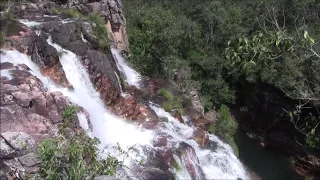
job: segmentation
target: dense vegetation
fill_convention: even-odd
[[[239,153],[237,145],[235,144],[234,137],[235,134],[238,126],[237,122],[235,121],[231,115],[229,108],[226,105],[222,105],[218,111],[219,115],[219,120],[213,126],[212,124],[208,130],[211,133],[213,133],[219,136],[228,143],[230,144],[234,151],[237,156],[239,155]]]
[[[258,94],[263,94],[266,103],[278,101],[266,92],[272,91],[290,100],[283,102],[277,102],[282,112],[276,112],[282,117],[269,120],[267,130],[282,122],[294,129],[301,135],[297,143],[319,149],[320,119],[319,107],[320,95],[320,0],[283,0],[275,1],[225,0],[221,1],[197,0],[192,1],[184,0],[173,1],[165,0],[124,0],[127,22],[127,30],[129,35],[130,49],[133,55],[131,61],[142,74],[153,77],[164,77],[173,80],[181,91],[186,92],[192,87],[199,91],[206,111],[217,108],[224,104],[230,106],[235,104],[248,112],[258,107],[251,102],[259,102]],[[264,104],[257,104],[263,108]]]
[[[86,133],[80,130],[78,131],[70,130],[71,125],[77,109],[73,106],[68,106],[63,113],[63,121],[59,128],[61,136],[54,138],[45,140],[39,145],[38,154],[40,162],[40,168],[38,174],[41,178],[50,180],[63,179],[75,180],[88,178],[92,180],[95,176],[102,175],[114,175],[116,171],[116,168],[119,164],[116,158],[110,156],[105,159],[100,159],[98,154],[99,152],[98,148],[99,140],[88,137]]]

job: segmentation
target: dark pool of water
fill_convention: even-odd
[[[236,137],[236,142],[239,148],[239,157],[241,161],[249,170],[254,172],[252,173],[258,175],[252,177],[260,177],[261,179],[288,180],[299,180],[304,179],[296,173],[290,166],[290,159],[276,152],[271,151],[263,148],[258,145],[258,143],[252,140],[243,132],[239,131]]]

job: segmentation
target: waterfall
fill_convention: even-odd
[[[9,62],[15,65],[22,64],[26,64],[30,69],[30,73],[37,77],[50,92],[59,91],[72,102],[84,108],[89,115],[89,119],[92,125],[92,131],[88,134],[93,137],[97,137],[101,142],[99,146],[102,158],[107,154],[114,156],[124,163],[129,168],[139,163],[148,159],[148,152],[157,150],[153,146],[152,142],[163,134],[168,135],[168,142],[171,149],[176,149],[183,143],[187,145],[186,152],[183,157],[181,155],[174,153],[173,157],[180,168],[171,170],[174,172],[177,179],[238,179],[236,178],[248,179],[246,172],[242,164],[235,156],[231,147],[220,140],[214,135],[208,135],[210,140],[216,144],[215,150],[202,148],[192,139],[191,139],[196,128],[185,124],[181,123],[170,114],[156,104],[150,103],[150,107],[154,110],[158,117],[166,117],[169,122],[162,122],[153,130],[146,130],[139,126],[131,123],[113,115],[107,111],[98,93],[91,82],[89,76],[77,55],[70,51],[63,48],[57,44],[53,43],[51,37],[46,41],[58,51],[60,62],[68,80],[72,86],[73,90],[58,86],[49,78],[42,75],[37,65],[33,63],[29,57],[15,50],[2,50],[1,58],[1,62]],[[126,64],[125,60],[116,49],[110,49],[116,60],[117,67],[124,75],[128,84],[140,88],[140,82],[141,78],[140,74]],[[79,124],[85,129],[90,130],[88,120],[84,114],[78,113]],[[126,169],[128,175],[135,175],[135,173]],[[3,75],[10,76],[10,69]],[[119,146],[126,154],[119,152]],[[182,117],[186,122],[188,118]],[[29,26],[35,26],[32,22]],[[133,147],[136,151],[130,151]]]
[[[93,127],[93,135],[101,140],[100,147],[112,155],[119,157],[116,147],[120,146],[121,149],[128,152],[132,160],[140,161],[146,158],[146,154],[143,151],[143,147],[147,147],[152,148],[153,132],[142,129],[126,122],[118,117],[116,117],[107,111],[106,110],[103,103],[100,98],[99,93],[94,88],[85,69],[76,55],[70,51],[62,48],[62,47],[52,42],[50,37],[47,42],[55,48],[61,54],[60,59],[62,66],[68,80],[72,85],[74,89],[72,95],[73,96],[68,96],[72,101],[85,109],[89,113],[91,122]],[[130,154],[129,149],[133,147],[134,145],[140,153],[137,153]],[[125,159],[124,165],[130,166],[131,161],[121,156],[121,160]],[[119,130],[120,126],[122,130]]]
[[[42,22],[33,21],[29,21],[25,19],[20,19],[19,22],[29,27],[33,27],[38,26],[42,24]]]
[[[2,50],[1,59],[1,63],[5,62],[9,62],[15,65],[22,64],[26,64],[30,69],[30,73],[38,78],[48,90],[50,92],[59,91],[70,100],[74,103],[84,108],[88,112],[91,124],[92,124],[93,130],[90,134],[93,136],[98,138],[101,142],[99,146],[101,152],[105,152],[108,154],[100,154],[103,156],[109,154],[116,157],[123,162],[123,164],[129,167],[134,164],[143,160],[146,161],[147,155],[144,151],[144,148],[152,148],[153,133],[152,131],[144,130],[132,124],[126,122],[120,118],[113,115],[106,110],[99,96],[99,94],[94,88],[85,69],[75,54],[62,48],[58,45],[51,42],[51,38],[47,42],[57,49],[60,54],[60,61],[67,78],[72,85],[74,89],[70,90],[66,88],[60,87],[53,82],[50,78],[42,75],[37,65],[33,63],[29,57],[15,50]],[[85,129],[88,127],[86,119],[83,115],[79,114],[78,115],[80,123]],[[121,154],[118,149],[119,146],[124,151],[128,154]],[[133,146],[137,152],[129,151]]]
[[[124,94],[122,86],[119,75],[114,71],[114,73],[117,79],[119,86],[120,91],[122,96],[124,96]]]
[[[127,64],[121,54],[116,49],[112,48],[111,51],[116,61],[117,66],[120,72],[121,72],[125,75],[126,79],[126,82],[130,85],[137,86],[135,87],[140,88],[140,84],[139,84],[141,77],[141,75],[133,69],[127,65]]]
[[[158,117],[166,117],[169,121],[165,122],[165,127],[160,127],[160,131],[167,134],[171,137],[170,141],[172,142],[174,146],[182,142],[186,143],[192,147],[195,151],[196,157],[190,157],[189,153],[187,158],[191,162],[193,167],[199,166],[205,175],[205,179],[238,179],[236,178],[248,179],[247,174],[245,169],[241,163],[234,154],[232,148],[228,145],[222,142],[219,138],[214,135],[208,133],[209,140],[216,143],[217,147],[215,151],[208,149],[201,149],[197,143],[193,140],[189,138],[191,138],[196,127],[194,127],[181,123],[169,113],[164,110],[151,102],[150,103],[150,107],[154,110]],[[120,67],[119,70],[123,69],[127,69],[127,71],[123,70],[128,82],[135,82],[131,85],[139,84],[139,78],[138,73],[131,68],[126,64],[124,59],[116,49],[112,49],[112,52],[116,58]],[[178,155],[174,155],[174,158],[181,168],[180,170],[175,170],[176,177],[179,179],[192,179],[186,167],[184,160],[179,159]],[[195,172],[197,175],[197,179],[201,179],[200,171],[199,173],[195,167]],[[185,117],[182,117],[186,123],[189,120]],[[200,162],[195,162],[198,160]]]
[[[62,93],[74,103],[84,108],[88,113],[93,127],[92,136],[99,138],[101,142],[100,147],[101,150],[115,156],[120,160],[124,160],[124,164],[128,166],[148,158],[144,150],[146,148],[152,149],[152,140],[156,137],[153,131],[143,129],[137,126],[131,124],[109,113],[105,108],[99,96],[99,94],[94,88],[85,69],[76,55],[70,51],[64,49],[56,44],[52,43],[51,39],[47,39],[49,44],[56,48],[60,55],[60,61],[67,78],[72,85],[74,89],[70,90],[57,85],[47,77],[43,76],[40,72],[38,67],[31,61],[29,57],[15,50],[3,50],[4,54],[1,54],[1,62],[10,62],[14,64],[25,64],[30,68],[30,72],[37,77],[50,92],[57,91]],[[247,179],[246,173],[242,165],[234,155],[230,146],[225,144],[213,135],[209,135],[209,139],[217,143],[218,148],[214,151],[207,149],[201,149],[195,141],[190,139],[195,128],[181,123],[167,112],[151,103],[151,107],[159,117],[167,117],[169,121],[165,122],[165,126],[158,129],[172,137],[168,140],[173,144],[182,142],[186,143],[195,150],[196,157],[187,156],[194,166],[198,165],[204,173],[206,179],[212,179],[216,178],[225,179],[235,179],[240,176],[243,179]],[[186,167],[184,160],[179,159],[178,155],[173,155],[177,162],[182,168],[175,171],[177,179],[190,179],[190,175]],[[80,123],[84,129],[88,129],[87,121],[84,115],[78,114]],[[115,148],[119,146],[128,153],[130,158],[121,155]],[[130,153],[129,149],[134,146],[138,151],[138,153]]]
[[[171,136],[170,142],[177,143],[183,142],[188,144],[194,149],[200,164],[199,165],[205,174],[207,179],[213,179],[217,178],[224,179],[235,179],[239,177],[243,179],[247,179],[246,171],[241,163],[234,154],[232,148],[228,145],[224,143],[215,136],[213,135],[209,135],[209,140],[217,143],[217,149],[214,151],[207,149],[201,149],[197,143],[193,140],[189,139],[192,135],[195,129],[195,128],[181,123],[169,113],[163,109],[151,103],[151,107],[156,113],[160,117],[166,117],[168,120],[168,122],[164,122],[166,127],[161,130]],[[198,164],[194,160],[196,159],[192,159],[193,164]],[[181,177],[188,177],[188,175],[184,175]]]

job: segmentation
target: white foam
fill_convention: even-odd
[[[39,37],[41,34],[41,30],[35,30],[35,32]]]
[[[59,45],[52,43],[52,39],[48,39],[48,43],[57,49],[57,51],[61,53],[60,61],[65,72],[67,79],[72,85],[74,90],[71,95],[66,94],[72,101],[85,109],[89,113],[91,122],[93,127],[93,135],[101,140],[101,149],[106,148],[108,153],[115,154],[114,147],[119,145],[123,151],[128,151],[133,146],[137,146],[137,148],[140,152],[140,154],[132,156],[133,159],[139,161],[147,157],[143,152],[143,146],[152,148],[153,131],[144,130],[117,117],[106,111],[103,103],[100,98],[99,93],[95,91],[94,87],[90,81],[89,76],[85,69],[76,55],[70,51],[64,49]],[[132,161],[126,161],[127,165]]]
[[[217,143],[218,147],[216,151],[201,149],[197,143],[194,140],[190,139],[194,130],[194,128],[181,123],[170,114],[163,109],[152,104],[151,103],[151,107],[159,117],[164,117],[168,118],[168,122],[165,122],[165,128],[161,130],[171,136],[170,142],[184,142],[190,145],[194,149],[200,164],[199,165],[203,171],[207,179],[235,179],[239,177],[243,179],[248,179],[246,172],[241,163],[236,157],[233,152],[232,148],[228,145],[224,143],[215,136],[213,135],[209,135],[209,139]],[[197,163],[195,157],[188,157],[195,167]],[[184,178],[188,175],[182,175],[178,175]],[[185,163],[181,162],[179,163],[183,165]],[[182,172],[186,173],[185,171]]]
[[[119,51],[113,48],[111,48],[111,51],[115,58],[117,66],[120,72],[121,72],[125,75],[127,83],[130,85],[136,86],[138,88],[140,87],[139,83],[141,79],[141,75],[133,69],[127,65],[127,64],[122,56]]]
[[[84,43],[88,43],[88,42],[84,37],[82,32],[81,34],[81,38]]]
[[[89,129],[89,126],[88,121],[84,113],[77,113],[77,116],[79,120],[79,123],[80,127],[86,131],[90,130]]]
[[[19,22],[29,27],[33,27],[38,26],[42,24],[42,22],[32,21],[31,21],[24,19],[20,19]]]
[[[88,112],[93,129],[92,135],[96,137],[101,141],[100,148],[102,151],[105,147],[107,151],[112,155],[116,155],[117,151],[114,150],[114,147],[120,146],[122,150],[127,151],[133,146],[137,146],[137,150],[140,153],[134,153],[128,152],[130,158],[126,158],[125,165],[129,165],[138,161],[144,160],[148,157],[143,151],[144,145],[148,148],[152,148],[153,131],[146,131],[132,124],[130,124],[120,118],[113,115],[106,111],[98,93],[94,89],[86,71],[75,54],[69,51],[64,49],[48,40],[49,43],[56,48],[61,55],[60,60],[68,80],[72,85],[74,89],[73,91],[68,90],[67,88],[59,87],[49,78],[42,75],[37,66],[31,61],[29,57],[15,50],[10,51],[4,50],[1,56],[1,62],[10,62],[15,65],[22,64],[26,64],[30,69],[30,73],[36,76],[50,92],[59,91],[65,96],[69,98],[72,102],[82,107]],[[80,115],[80,122],[85,118]],[[85,128],[88,126],[81,122],[81,123]]]
[[[72,19],[67,18],[69,19],[65,19],[60,22],[63,24],[65,24],[70,23],[75,21]]]
[[[44,17],[54,18],[59,16],[56,15],[44,15]]]
[[[10,80],[14,78],[13,77],[11,73],[11,69],[3,69],[5,70],[1,70],[0,73],[0,77],[6,77]]]

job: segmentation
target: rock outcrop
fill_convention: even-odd
[[[169,83],[165,80],[153,80],[147,81],[142,90],[132,86],[125,86],[122,92],[118,83],[117,74],[121,75],[117,68],[115,60],[110,51],[102,50],[98,45],[92,29],[93,24],[84,18],[63,20],[66,17],[43,15],[53,8],[75,8],[84,14],[97,13],[103,16],[111,39],[115,47],[126,52],[128,45],[125,29],[125,21],[122,10],[121,0],[66,0],[46,1],[36,0],[31,3],[23,3],[13,6],[13,13],[22,19],[35,20],[40,24],[33,26],[28,26],[15,21],[11,32],[11,28],[5,35],[5,41],[1,49],[15,49],[29,56],[32,61],[39,67],[41,73],[48,77],[58,85],[72,89],[72,87],[68,81],[59,60],[60,53],[47,42],[50,37],[53,43],[59,44],[63,48],[76,54],[86,69],[95,88],[100,94],[101,99],[104,103],[106,108],[116,115],[140,125],[146,129],[152,129],[163,124],[160,119],[148,105],[150,98],[163,100],[156,92],[161,88],[166,87]],[[62,120],[63,111],[72,103],[59,92],[50,92],[40,80],[30,72],[27,64],[14,64],[12,59],[7,62],[1,62],[1,72],[11,72],[1,77],[1,127],[0,131],[1,153],[0,167],[6,171],[12,178],[17,170],[31,174],[36,172],[39,163],[35,154],[35,150],[41,141],[58,135],[58,127]],[[154,145],[158,149],[153,156],[146,164],[135,171],[145,179],[175,179],[169,169],[173,164],[173,153],[167,135],[163,135]],[[189,116],[190,124],[198,127],[191,136],[202,148],[209,145],[206,131],[212,121],[203,116],[201,107],[197,109],[191,108],[192,103],[187,102],[191,109],[187,109],[185,116]],[[196,158],[194,151],[191,147],[187,147],[181,155],[184,162],[188,165],[188,170],[195,179],[199,169],[193,166],[189,156]],[[174,115],[182,123],[186,123],[177,110]],[[73,128],[79,128],[78,119],[73,119]],[[82,111],[82,107],[78,107],[78,111]],[[171,90],[175,90],[172,85]]]
[[[17,66],[7,62],[1,64],[1,71],[8,70],[12,73],[12,77],[5,76],[1,75],[0,98],[1,96],[0,140],[1,146],[0,164],[1,168],[9,173],[8,176],[12,176],[11,172],[15,171],[20,172],[25,172],[29,174],[34,174],[37,170],[38,161],[37,157],[34,153],[41,140],[53,137],[58,136],[58,126],[62,120],[62,114],[65,108],[71,104],[61,93],[53,92],[48,92],[47,90],[37,77],[33,76],[27,69],[23,69]],[[73,122],[77,123],[78,119]],[[10,59],[11,61],[15,61],[14,59]]]
[[[109,33],[109,37],[112,41],[117,49],[122,50],[127,50],[128,48],[128,41],[126,33],[125,24],[126,24],[123,11],[122,10],[122,4],[121,0],[67,0],[67,2],[65,3],[67,7],[71,8],[75,8],[81,12],[85,14],[94,13],[99,14],[103,16],[106,22],[106,27]]]

